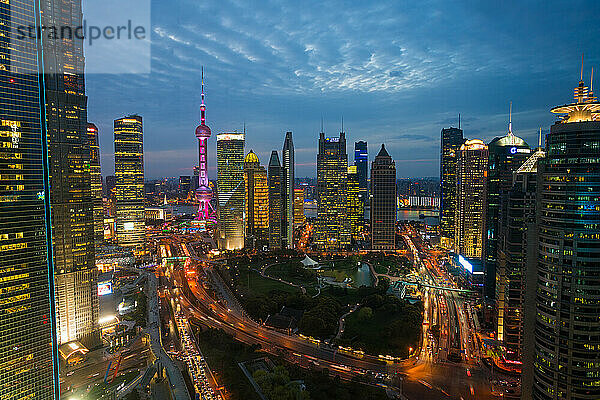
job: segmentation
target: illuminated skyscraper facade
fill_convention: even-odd
[[[277,151],[273,150],[270,157],[268,168],[268,187],[269,209],[269,249],[273,250],[282,248],[282,221],[284,209],[283,205],[282,192],[283,171]]]
[[[328,251],[344,250],[350,245],[351,239],[350,222],[348,218],[347,207],[348,194],[347,189],[347,158],[345,133],[341,132],[339,137],[326,137],[321,131],[319,141],[319,151],[317,157],[317,194],[318,198],[317,215],[315,234],[315,242],[319,250]]]
[[[103,207],[102,184],[101,168],[100,161],[100,150],[99,146],[98,129],[96,125],[92,123],[87,124],[88,145],[90,152],[90,172],[91,188],[93,203],[94,233],[94,238],[96,246],[98,246],[102,244],[104,237],[104,214]]]
[[[355,142],[354,151],[354,165],[356,166],[359,183],[359,187],[360,191],[359,195],[362,206],[362,218],[364,218],[364,209],[367,204],[369,199],[368,170],[368,149],[366,141],[359,141]]]
[[[294,199],[295,169],[294,148],[292,134],[292,132],[287,131],[282,152],[283,170],[284,175],[283,184],[283,188],[284,214],[283,218],[284,228],[284,247],[293,248],[294,218]]]
[[[371,202],[371,228],[372,250],[391,250],[395,249],[395,233],[397,216],[396,207],[396,195],[397,191],[396,180],[396,172],[395,163],[382,144],[380,151],[373,161],[371,168],[371,193],[372,197]]]
[[[575,103],[552,108],[552,112],[562,116],[560,121],[552,125],[546,140],[546,158],[538,164],[538,220],[539,242],[535,323],[535,356],[533,364],[533,398],[538,400],[555,399],[586,400],[600,398],[600,208],[600,104],[581,79],[575,90]]]
[[[527,350],[531,353],[534,347],[532,335],[527,333],[533,332],[534,327],[532,323],[526,328],[526,316],[535,316],[535,296],[535,287],[537,283],[537,234],[536,215],[537,167],[539,160],[545,156],[544,150],[540,147],[518,168],[514,175],[512,188],[501,195],[498,223],[496,285],[496,299],[497,337],[506,350],[504,358],[515,367],[520,366]],[[531,342],[526,346],[527,338]]]
[[[459,149],[458,161],[456,171],[456,203],[454,245],[456,252],[468,258],[481,259],[483,251],[483,237],[484,233],[486,192],[488,161],[488,148],[483,141],[477,139],[466,141]]]
[[[219,248],[226,250],[236,250],[244,247],[244,208],[245,194],[244,171],[244,155],[245,133],[222,133],[217,135],[217,176],[218,212],[218,230]]]
[[[440,187],[441,191],[440,202],[440,218],[441,244],[448,248],[452,248],[455,231],[456,191],[457,187],[456,173],[459,149],[464,142],[463,133],[462,129],[451,127],[442,129],[441,134],[440,176]]]
[[[201,229],[205,229],[209,225],[213,225],[216,223],[215,212],[211,203],[213,196],[213,191],[208,178],[208,149],[207,144],[208,140],[211,135],[211,130],[206,123],[206,118],[205,113],[206,107],[204,103],[204,89],[203,68],[202,70],[202,79],[201,102],[200,108],[201,114],[201,124],[196,128],[195,133],[198,140],[199,156],[198,175],[198,179],[196,191],[196,197],[199,202],[199,207],[196,220],[200,225]],[[196,175],[196,170],[193,171]]]
[[[117,241],[120,246],[143,249],[145,238],[144,175],[143,142],[143,121],[141,116],[133,115],[114,120],[115,171],[116,181],[116,202],[117,224],[116,229]]]
[[[83,38],[75,36],[59,40],[43,34],[44,77],[50,174],[50,193],[54,265],[56,274],[55,286],[59,343],[79,340],[89,346],[99,343],[98,318],[97,271],[95,264],[95,244],[96,234],[94,209],[95,203],[93,190],[97,189],[97,182],[92,182],[92,174],[98,172],[92,168],[92,154],[87,129],[87,99],[85,92]],[[83,20],[81,1],[48,0],[40,3],[42,13],[42,24],[47,27],[80,26]]]
[[[492,300],[495,296],[495,285],[497,261],[498,222],[501,196],[512,187],[513,173],[527,160],[531,153],[529,145],[522,139],[513,134],[512,129],[512,102],[509,119],[509,127],[507,135],[493,139],[488,145],[489,160],[488,165],[488,172],[486,210],[486,220],[484,236],[484,272],[485,276],[484,293]]]
[[[261,249],[268,245],[269,233],[269,205],[267,176],[267,172],[265,168],[261,166],[257,155],[251,150],[246,156],[244,161],[245,201],[245,227],[246,247]]]
[[[300,227],[305,223],[304,208],[304,190],[301,188],[294,188],[294,223],[295,227]]]
[[[6,34],[0,36],[0,148],[0,399],[33,399],[50,400],[57,399],[59,392],[58,359],[56,332],[52,248],[50,217],[49,175],[47,153],[47,139],[43,116],[44,106],[39,74],[43,67],[39,64],[40,44],[35,40],[22,40],[7,32],[15,26],[38,26],[40,15],[37,1],[25,0],[15,0],[8,2],[0,2],[0,25]]]
[[[347,201],[348,209],[348,216],[350,223],[351,232],[353,237],[357,237],[362,230],[364,215],[364,209],[360,189],[360,178],[357,171],[357,165],[349,166],[347,172],[347,189],[348,197]]]

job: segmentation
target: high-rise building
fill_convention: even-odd
[[[236,250],[244,247],[244,203],[245,197],[244,168],[244,155],[245,133],[219,133],[217,137],[217,179],[219,248],[226,250]]]
[[[269,210],[269,249],[273,250],[282,248],[282,222],[284,209],[283,206],[282,191],[283,171],[277,151],[273,150],[270,157],[268,168],[268,188]]]
[[[59,397],[58,357],[55,314],[54,279],[50,217],[49,172],[47,168],[47,138],[43,116],[43,88],[39,87],[40,76],[43,66],[39,64],[40,45],[36,40],[7,34],[0,36],[0,150],[0,398],[11,399],[29,398],[51,400]],[[13,26],[39,27],[38,1],[27,0],[0,3],[0,24],[6,32]]]
[[[204,91],[203,68],[202,69],[202,78],[201,101],[200,109],[201,113],[201,124],[196,128],[195,133],[198,140],[199,152],[199,161],[198,170],[194,169],[194,176],[198,175],[196,192],[196,197],[199,202],[199,207],[196,220],[200,225],[200,229],[205,229],[209,225],[213,225],[216,223],[215,212],[212,204],[213,194],[213,190],[210,184],[208,176],[208,151],[207,142],[212,133],[208,125],[206,125],[206,118],[205,113],[206,107],[204,103]],[[243,142],[242,144],[242,157],[243,155]]]
[[[371,204],[371,227],[372,249],[377,250],[391,250],[395,249],[395,233],[397,216],[396,207],[396,195],[397,191],[396,180],[396,172],[395,163],[382,144],[381,148],[371,165],[371,193],[372,197]]]
[[[96,247],[102,244],[104,237],[104,221],[103,198],[102,192],[103,192],[99,147],[98,130],[97,126],[92,123],[88,123],[87,126],[88,144],[90,151],[90,167],[91,187],[93,203],[94,231],[94,238]]]
[[[347,201],[348,211],[348,215],[352,236],[356,238],[362,230],[364,217],[364,205],[361,197],[359,176],[357,170],[357,165],[349,166],[347,172],[347,189],[348,197]]]
[[[501,195],[512,188],[513,173],[527,160],[531,153],[529,145],[522,139],[512,133],[512,102],[509,114],[509,126],[507,135],[493,139],[488,145],[489,160],[488,165],[486,212],[486,219],[484,237],[484,272],[485,276],[484,287],[484,294],[492,300],[495,296],[495,286],[497,259],[498,224]]]
[[[267,245],[269,240],[269,204],[267,176],[267,172],[265,168],[261,166],[257,155],[251,150],[246,156],[244,160],[245,202],[245,232],[247,247],[261,249]]]
[[[187,198],[192,186],[191,184],[192,180],[192,177],[188,175],[183,175],[185,176],[179,176],[178,189],[178,194],[181,199],[185,199]]]
[[[502,192],[498,219],[497,252],[498,265],[496,271],[496,305],[497,339],[502,342],[505,349],[504,358],[511,368],[520,367],[524,361],[526,352],[533,353],[533,336],[527,333],[534,330],[533,321],[535,317],[535,297],[537,274],[537,236],[536,213],[537,163],[546,155],[541,146],[517,169],[514,175],[512,188],[507,192]],[[523,378],[532,374],[530,370],[524,372]]]
[[[600,291],[600,156],[600,104],[583,82],[583,67],[582,77],[575,91],[575,103],[556,107],[550,111],[563,117],[551,127],[546,139],[546,157],[538,164],[538,224],[539,246],[537,280],[535,324],[535,357],[532,365],[526,366],[534,369],[533,398],[538,400],[555,399],[583,400],[600,398],[600,369],[599,365],[600,343],[599,295]]]
[[[284,213],[283,217],[284,223],[284,233],[283,231],[284,247],[293,248],[294,218],[294,191],[295,177],[294,173],[295,167],[294,152],[294,148],[292,136],[292,132],[286,132],[282,154],[282,164],[284,176],[283,183],[283,188]]]
[[[459,150],[464,141],[463,132],[459,124],[459,128],[450,127],[441,130],[440,181],[440,219],[441,245],[447,248],[452,248],[453,244],[455,229],[456,193],[457,186],[456,175],[458,156]]]
[[[87,129],[87,97],[85,93],[83,37],[75,35],[59,39],[44,35],[43,40],[44,81],[50,176],[50,192],[53,250],[55,273],[55,290],[57,305],[57,328],[60,344],[79,339],[84,345],[93,346],[100,341],[98,326],[97,270],[95,266],[95,224],[93,188],[98,182],[92,183],[91,152]],[[40,4],[42,26],[50,27],[70,27],[81,26],[83,19],[81,1],[48,0]]]
[[[300,227],[305,223],[304,208],[304,189],[300,188],[294,188],[294,223],[295,227]]]
[[[455,251],[464,257],[482,260],[485,215],[486,187],[488,170],[488,148],[482,140],[475,139],[466,141],[459,149],[458,160],[456,171],[456,206],[454,243]]]
[[[319,151],[317,157],[317,193],[318,197],[317,218],[315,229],[315,242],[319,250],[330,251],[342,250],[349,246],[351,241],[350,223],[347,212],[347,157],[345,132],[341,132],[339,137],[326,137],[322,131],[319,138]]]
[[[116,195],[116,211],[117,223],[116,230],[118,245],[126,247],[143,248],[145,239],[144,175],[143,142],[143,121],[141,116],[133,115],[114,120],[115,169],[116,183],[115,191]]]
[[[366,141],[359,141],[355,142],[354,153],[354,165],[356,166],[359,183],[359,187],[360,191],[359,194],[360,200],[362,204],[362,218],[364,218],[364,209],[368,202],[369,196],[368,173],[368,149]]]

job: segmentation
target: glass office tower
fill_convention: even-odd
[[[372,197],[371,202],[371,228],[372,250],[391,250],[395,249],[395,233],[397,216],[396,199],[397,190],[396,181],[396,170],[395,163],[382,144],[381,148],[371,165],[371,193]]]
[[[267,176],[267,170],[260,163],[257,155],[252,150],[246,156],[244,160],[245,201],[245,230],[247,247],[261,249],[268,244],[269,222],[269,206]]]
[[[587,400],[600,398],[600,176],[600,104],[581,80],[575,90],[575,103],[552,108],[552,112],[563,117],[552,126],[546,140],[546,157],[538,167],[538,221],[539,241],[535,333],[535,350],[533,388],[533,398],[539,400],[554,399]]]
[[[217,135],[217,173],[218,219],[218,230],[219,248],[226,250],[235,250],[244,248],[244,205],[245,195],[244,172],[244,156],[245,134],[241,133],[222,133]]]
[[[20,399],[29,398],[49,400],[58,398],[59,389],[55,310],[49,194],[49,178],[43,96],[42,66],[39,62],[41,55],[40,45],[35,39],[26,41],[8,33],[13,26],[38,26],[40,15],[37,1],[25,0],[13,0],[0,3],[0,110],[0,399]]]
[[[488,147],[480,139],[468,140],[460,147],[456,171],[456,208],[454,220],[455,227],[454,242],[455,251],[465,257],[481,260],[483,251],[483,241],[485,218],[485,209],[488,160]]]
[[[440,216],[441,244],[447,248],[452,248],[455,231],[456,190],[456,173],[459,150],[464,141],[463,134],[463,129],[451,127],[441,130],[440,180],[440,187],[441,191],[440,202]]]
[[[355,142],[354,161],[354,165],[356,166],[359,183],[360,192],[359,196],[362,204],[362,213],[361,218],[364,218],[364,211],[369,199],[368,170],[368,149],[366,141],[359,141]]]
[[[116,182],[117,241],[120,246],[143,249],[145,239],[144,174],[143,145],[143,125],[142,116],[132,115],[114,121],[115,170]]]
[[[344,250],[351,243],[351,233],[347,210],[348,195],[347,190],[347,170],[348,170],[345,133],[341,132],[339,137],[326,137],[321,131],[319,141],[319,151],[317,157],[317,190],[318,200],[317,217],[315,233],[315,242],[319,250],[330,251]]]
[[[282,230],[283,206],[282,191],[283,171],[277,151],[273,150],[270,157],[268,168],[268,190],[269,212],[269,250],[282,249]]]

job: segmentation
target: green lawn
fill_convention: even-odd
[[[269,276],[276,278],[279,278],[292,283],[308,287],[317,284],[316,275],[315,271],[304,269],[303,267],[299,267],[297,262],[291,261],[292,262],[287,262],[270,266],[265,272]]]
[[[238,283],[239,287],[245,288],[247,290],[249,287],[249,291],[256,294],[268,295],[273,290],[291,293],[301,292],[299,288],[271,279],[262,276],[257,272],[253,270],[249,270],[246,268],[239,268],[239,279]]]

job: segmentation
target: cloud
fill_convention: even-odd
[[[344,115],[351,159],[353,140],[367,139],[372,152],[383,142],[396,160],[432,160],[413,168],[403,161],[403,175],[436,175],[440,129],[457,123],[458,112],[467,137],[478,136],[487,140],[506,133],[508,101],[514,100],[513,126],[516,133],[536,143],[537,126],[547,127],[555,120],[547,111],[553,105],[570,101],[572,86],[577,82],[580,50],[586,51],[586,65],[600,63],[600,28],[591,13],[581,13],[576,10],[589,9],[594,3],[582,1],[578,6],[566,9],[557,1],[547,1],[544,7],[527,3],[519,8],[500,2],[448,2],[433,0],[411,3],[384,0],[377,2],[316,1],[260,1],[223,0],[218,2],[177,0],[152,3],[152,70],[150,75],[88,76],[85,86],[89,97],[89,119],[100,125],[102,150],[109,155],[112,151],[112,119],[135,112],[144,116],[147,176],[167,175],[192,166],[197,159],[194,129],[199,121],[200,68],[204,65],[208,123],[214,132],[238,130],[247,122],[247,148],[253,148],[265,164],[272,149],[281,150],[285,130],[294,130],[299,175],[313,175],[320,118],[325,117],[325,131],[338,132],[340,116]],[[209,139],[209,164],[214,168],[215,141]],[[103,156],[103,170],[111,171],[110,158]],[[561,24],[548,24],[559,19]]]

